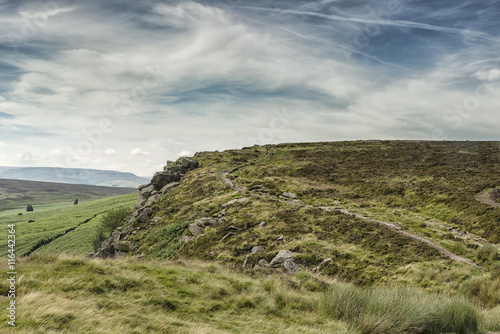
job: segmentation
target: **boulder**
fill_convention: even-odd
[[[285,269],[288,273],[293,274],[297,273],[301,268],[301,266],[295,263],[293,258],[289,258],[287,259],[286,259],[283,265]]]
[[[181,183],[177,182],[173,182],[164,186],[159,192],[163,195],[176,188]]]
[[[174,173],[183,174],[187,173],[188,170],[189,169],[183,166],[169,166],[171,167],[166,167],[165,166],[164,171]]]
[[[275,268],[279,267],[288,259],[293,258],[293,257],[298,254],[289,251],[287,250],[281,250],[272,260],[270,264],[271,266]]]
[[[159,172],[155,173],[152,179],[151,183],[154,187],[154,189],[159,190],[160,190],[168,184],[174,182],[179,182],[181,178],[179,174],[167,172]]]
[[[203,226],[201,226],[195,223],[193,223],[188,226],[188,230],[194,237],[198,237],[199,235],[203,234],[205,227]]]
[[[266,263],[265,259],[260,259],[257,264],[253,267],[253,270],[257,270],[268,267],[269,266],[267,262]]]
[[[189,158],[185,157],[181,157],[180,161],[182,166],[190,170],[193,170],[199,166],[199,162],[196,160]]]
[[[138,202],[141,203],[148,199],[150,197],[152,193],[155,189],[153,185],[147,185],[139,189],[137,197],[138,198]]]

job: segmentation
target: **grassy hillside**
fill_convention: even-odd
[[[30,204],[33,205],[36,211],[40,206],[57,203],[66,203],[72,205],[75,199],[78,199],[80,203],[94,200],[111,196],[130,194],[137,192],[135,188],[126,188],[106,187],[45,182],[0,179],[0,212],[6,210],[19,209],[19,213],[25,213],[26,206]]]
[[[109,260],[91,260],[80,257],[62,256],[33,256],[18,262],[24,276],[19,280],[17,325],[14,331],[4,321],[0,323],[1,333],[222,333],[328,333],[351,334],[414,333],[472,333],[489,330],[500,330],[500,309],[484,310],[457,296],[430,294],[413,288],[359,288],[302,272],[293,276],[255,274],[251,276],[236,273],[220,265],[196,261],[157,261],[128,258]],[[2,295],[8,290],[7,282],[3,279],[0,283]],[[0,296],[0,307],[6,309],[8,300]]]
[[[35,251],[45,251],[45,247],[48,247],[47,251],[59,251],[71,253],[86,254],[93,250],[91,243],[94,231],[92,227],[98,223],[99,216],[112,209],[123,207],[133,207],[136,201],[136,194],[128,194],[130,195],[115,196],[76,205],[70,204],[56,204],[43,206],[32,212],[26,213],[21,216],[17,214],[18,210],[4,211],[0,213],[0,239],[7,240],[7,224],[16,224],[16,253],[18,257]],[[1,243],[0,248],[0,256],[5,257],[7,253],[7,243]]]
[[[309,270],[319,266],[325,258],[333,260],[319,269],[323,274],[364,285],[392,282],[415,285],[437,290],[458,289],[462,282],[485,275],[490,267],[498,266],[498,251],[500,208],[475,200],[479,193],[500,186],[500,145],[495,142],[399,142],[348,142],[270,145],[222,152],[204,152],[197,155],[202,167],[189,173],[179,186],[155,203],[150,219],[159,222],[137,224],[138,233],[129,240],[141,246],[138,252],[150,257],[164,258],[177,255],[230,264],[239,271],[246,258],[245,270],[249,270],[262,259],[268,262],[282,249],[298,253],[295,260]],[[224,223],[206,229],[203,235],[185,244],[178,241],[180,236],[191,236],[186,227],[200,217],[219,217],[222,213],[226,219]],[[425,238],[436,245],[476,263],[487,270],[451,259],[425,243],[400,233],[407,232],[415,236]],[[393,224],[393,229],[356,217],[343,214],[340,209]],[[231,189],[221,178],[223,170],[228,170],[228,177],[233,179],[237,190]],[[262,253],[253,256],[250,251],[256,246],[262,246]],[[287,198],[283,193],[293,193],[297,198]],[[488,302],[500,302],[498,295]],[[239,202],[227,205],[229,201],[240,198]]]

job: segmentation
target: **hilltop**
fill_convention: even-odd
[[[48,167],[0,167],[0,178],[6,179],[25,180],[31,181],[50,182],[103,186],[122,187],[137,187],[142,184],[147,183],[150,179],[143,177],[139,177],[132,173],[127,173],[107,170],[87,169],[70,168]]]

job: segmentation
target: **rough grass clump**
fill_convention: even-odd
[[[323,296],[319,305],[321,311],[332,318],[344,321],[352,331],[362,334],[387,333],[458,333],[463,334],[476,332],[478,327],[478,313],[474,306],[462,297],[451,297],[444,295],[436,295],[426,294],[416,289],[399,287],[390,289],[386,288],[361,288],[347,284],[341,284],[332,286]]]
[[[491,262],[497,259],[498,257],[498,251],[496,247],[492,245],[488,244],[478,248],[477,252],[477,256],[480,261],[485,262]]]

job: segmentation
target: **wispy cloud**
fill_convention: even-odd
[[[473,101],[477,87],[485,83],[498,84],[500,67],[497,13],[494,1],[472,3],[467,1],[419,2],[402,1],[398,13],[386,18],[377,14],[388,5],[384,2],[309,1],[301,2],[256,0],[252,6],[241,7],[242,2],[213,1],[183,2],[138,1],[76,2],[43,8],[39,1],[3,1],[0,16],[0,72],[0,133],[1,163],[11,165],[41,165],[115,168],[151,175],[166,159],[176,159],[181,151],[217,150],[269,142],[331,140],[370,138],[431,139],[437,127],[450,139],[497,139],[499,93],[496,89],[473,110],[456,114],[453,106]],[[30,34],[26,24],[44,23]],[[361,34],[367,35],[361,48],[355,37]],[[286,117],[276,111],[287,110]]]

